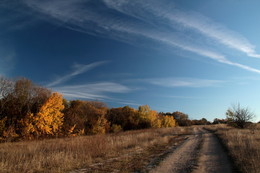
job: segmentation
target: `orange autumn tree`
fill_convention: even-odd
[[[38,137],[43,136],[48,136],[48,135],[52,136],[57,135],[60,129],[63,124],[63,115],[65,115],[61,112],[64,108],[62,95],[58,93],[52,93],[52,94],[47,100],[41,107],[38,113],[35,114],[31,113],[27,114],[27,115],[21,122],[21,123],[24,127],[23,131],[23,135],[26,136],[33,135]]]

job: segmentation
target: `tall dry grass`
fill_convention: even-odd
[[[256,126],[251,127],[248,129],[240,129],[232,128],[225,126],[215,126],[215,130],[217,130],[216,134],[221,138],[224,144],[227,148],[236,165],[240,170],[241,172],[246,173],[259,173],[260,171],[260,161],[259,163],[260,157],[260,129]]]
[[[32,141],[9,143],[0,143],[0,172],[24,173],[37,172],[63,172],[77,168],[84,167],[91,164],[114,157],[119,157],[123,155],[143,149],[149,146],[158,145],[166,143],[175,135],[190,133],[185,128],[165,128],[163,129],[158,129],[142,130],[123,132],[118,134],[76,137],[59,139],[52,139],[37,141]]]

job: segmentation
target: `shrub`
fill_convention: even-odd
[[[121,131],[122,131],[122,127],[119,125],[115,124],[114,123],[111,127],[110,131],[113,133],[117,133]]]
[[[233,105],[232,108],[229,108],[226,113],[229,124],[234,124],[235,127],[245,128],[246,124],[254,118],[254,114],[248,109],[250,108],[242,108],[241,109],[240,104],[236,104],[238,105]]]

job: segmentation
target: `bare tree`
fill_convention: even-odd
[[[248,122],[252,120],[255,116],[254,113],[252,113],[248,107],[244,108],[241,108],[240,104],[238,103],[237,105],[233,105],[232,107],[228,109],[226,113],[227,117],[228,120],[236,124],[238,127],[243,128],[244,128],[247,123]]]
[[[14,86],[15,82],[12,81],[5,78],[1,76],[0,77],[0,119],[5,118],[1,116],[5,106],[6,106],[6,103],[9,102],[11,98],[7,96],[14,91]]]
[[[40,107],[43,105],[50,96],[52,92],[48,89],[43,88],[36,85],[29,80],[25,78],[21,78],[17,80],[13,80],[7,79],[3,77],[0,77],[0,120],[5,119],[6,119],[5,124],[6,127],[15,126],[17,130],[18,129],[19,123],[19,121],[25,117],[28,113],[35,113],[39,112]]]

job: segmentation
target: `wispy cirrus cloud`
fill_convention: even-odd
[[[222,25],[213,21],[209,18],[198,13],[194,12],[184,12],[177,9],[172,5],[166,4],[159,1],[150,0],[149,3],[142,1],[120,0],[103,0],[109,7],[128,15],[141,19],[150,20],[147,16],[152,17],[157,16],[165,21],[169,22],[168,25],[174,28],[176,27],[176,23],[180,24],[186,28],[195,30],[199,32],[205,36],[214,39],[220,43],[244,53],[248,56],[258,58],[260,58],[260,54],[257,54],[255,50],[255,46],[252,44],[244,37],[238,33],[229,29]],[[148,11],[151,15],[147,15]]]
[[[5,0],[1,0],[0,5],[0,28],[1,26],[0,34],[6,34],[7,32],[14,31],[26,28],[26,27],[34,25],[37,21],[36,18],[34,18],[31,11],[27,8],[23,6],[23,2],[22,1],[12,0],[14,1]]]
[[[254,46],[246,38],[235,32],[230,30],[223,26],[200,14],[192,12],[184,12],[175,8],[171,2],[165,1],[167,5],[155,0],[145,1],[115,0],[92,1],[76,0],[60,0],[52,1],[48,0],[44,1],[36,0],[24,0],[23,2],[29,7],[39,13],[48,18],[52,18],[54,23],[56,21],[64,23],[64,26],[70,29],[91,34],[97,34],[103,36],[108,37],[122,41],[133,42],[138,38],[147,39],[170,46],[176,49],[180,48],[186,51],[194,53],[200,56],[209,58],[221,63],[237,67],[251,72],[260,73],[260,70],[252,67],[228,60],[226,56],[218,51],[215,46],[204,41],[210,38],[227,47],[238,51],[245,54],[250,57],[260,58],[260,55],[256,53]],[[190,31],[194,34],[189,35]]]
[[[151,84],[160,86],[165,87],[190,87],[194,88],[209,87],[214,87],[219,86],[225,82],[221,80],[211,80],[205,79],[187,78],[155,78],[153,79],[144,79],[143,81],[147,82]]]
[[[58,89],[63,90],[76,90],[81,91],[86,90],[90,90],[94,93],[110,92],[113,93],[121,93],[128,92],[130,89],[125,86],[116,83],[110,82],[100,82],[98,83],[94,83],[78,85],[66,85],[61,87],[57,87]]]
[[[260,70],[249,66],[234,62],[231,61],[227,59],[224,55],[210,50],[204,49],[194,45],[190,45],[190,43],[186,43],[180,40],[178,42],[178,38],[176,36],[175,39],[170,39],[173,37],[158,37],[157,40],[173,46],[178,47],[184,50],[192,52],[197,54],[214,60],[220,63],[227,64],[233,66],[249,71],[260,74]]]
[[[124,94],[132,91],[134,90],[122,84],[111,82],[96,82],[96,83],[77,85],[69,85],[58,87],[52,89],[62,94],[65,98],[70,99],[77,99],[92,100],[96,100],[108,102],[117,103],[125,105],[130,105],[137,106],[141,105],[131,100],[120,99],[113,97],[107,95],[112,94]]]
[[[66,97],[72,99],[76,99],[80,98],[83,99],[87,99],[96,100],[94,99],[103,100],[111,100],[111,98],[105,95],[108,93],[127,93],[131,91],[131,89],[123,85],[117,83],[109,82],[96,82],[98,83],[93,83],[77,85],[66,85],[58,87],[53,87],[52,89],[61,93]]]
[[[257,54],[255,50],[255,46],[252,44],[244,37],[238,33],[235,32],[228,29],[224,26],[220,24],[214,22],[208,18],[197,13],[191,13],[187,14],[180,12],[175,13],[177,14],[169,14],[165,16],[170,20],[177,22],[185,26],[186,27],[196,30],[206,36],[214,39],[220,43],[229,47],[237,50],[246,54],[247,56],[256,58],[260,58],[260,54]]]
[[[63,84],[67,81],[77,76],[78,75],[93,69],[97,67],[105,64],[109,62],[107,61],[98,61],[100,62],[95,62],[90,64],[84,65],[80,64],[76,64],[73,66],[74,70],[70,73],[61,77],[54,81],[48,84],[47,87],[51,88],[51,89],[60,93],[65,97],[71,99],[83,99],[98,100],[102,100],[118,102],[123,103],[121,102],[126,102],[126,101],[115,99],[107,96],[107,94],[112,93],[127,93],[133,90],[130,88],[121,84],[113,82],[102,82],[88,83],[73,85],[69,85]]]
[[[47,87],[52,87],[60,84],[65,82],[78,75],[93,69],[97,67],[105,64],[109,62],[107,61],[98,61],[100,62],[95,62],[90,64],[84,65],[80,64],[76,64],[72,67],[74,67],[74,71],[72,71],[72,72],[68,74],[58,78],[52,82],[47,85]]]
[[[164,96],[162,97],[170,98],[183,99],[201,99],[201,97],[197,97],[187,96],[183,96],[175,95],[171,95],[169,96]]]

